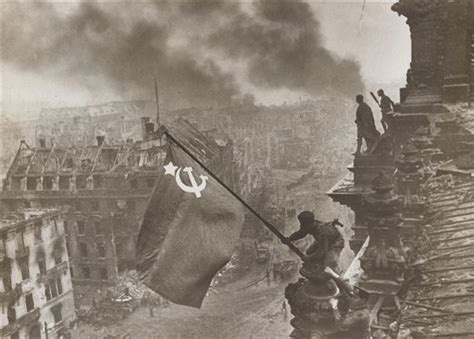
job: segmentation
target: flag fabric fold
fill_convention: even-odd
[[[179,147],[170,142],[165,166],[161,168],[162,174],[155,187],[146,209],[136,245],[137,269],[145,285],[174,303],[196,307],[200,307],[214,276],[229,260],[240,236],[244,217],[242,204]]]

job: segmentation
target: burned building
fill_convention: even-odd
[[[67,334],[71,322],[75,317],[75,311],[69,263],[65,242],[65,209],[25,209],[18,212],[1,214],[0,227],[1,243],[0,241],[1,278],[0,295],[2,306],[0,326],[2,338],[22,338],[63,337]]]
[[[97,135],[103,136],[111,143],[116,144],[129,139],[139,140],[141,135],[141,130],[139,124],[137,124],[141,116],[151,114],[155,108],[155,103],[151,101],[136,100],[134,101],[123,101],[109,102],[102,104],[74,107],[42,108],[39,113],[35,126],[35,142],[37,147],[49,147],[54,143],[68,147],[72,145],[79,146],[86,146],[94,143]]]
[[[64,147],[58,144],[48,147],[30,148],[26,143],[22,142],[6,177],[1,201],[3,208],[14,211],[24,207],[47,208],[62,206],[70,206],[65,222],[72,277],[76,291],[82,286],[86,289],[92,285],[98,288],[113,283],[121,271],[135,268],[135,244],[142,218],[156,181],[162,173],[162,166],[166,153],[166,141],[155,135],[154,128],[145,126],[143,132],[144,140],[111,145],[102,136],[98,136],[96,145]],[[234,172],[232,142],[221,146],[213,139],[202,134],[185,120],[180,119],[169,125],[170,132],[223,180],[233,188]],[[82,302],[91,303],[92,299],[78,293],[77,305]]]

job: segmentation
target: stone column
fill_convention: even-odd
[[[448,101],[460,100],[467,101],[469,97],[470,85],[470,81],[471,37],[468,31],[469,10],[468,0],[459,0],[455,1],[447,1],[443,3],[443,12],[445,13],[444,28],[445,39],[444,42],[443,78],[443,98]]]
[[[43,177],[40,177],[36,178],[36,190],[39,191],[43,190]]]

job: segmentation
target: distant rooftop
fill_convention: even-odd
[[[164,160],[165,154],[165,148],[161,145],[159,140],[155,139],[146,141],[128,142],[112,145],[107,144],[107,139],[101,144],[86,146],[70,146],[57,144],[51,147],[39,148],[31,148],[26,143],[22,143],[8,172],[7,177],[41,176],[48,176],[79,174],[92,174],[125,173],[132,170],[151,171],[157,170]],[[211,137],[206,136],[190,123],[184,119],[180,118],[166,126],[173,136],[185,146],[198,158],[205,163],[218,160],[222,147]]]

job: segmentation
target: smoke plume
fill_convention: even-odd
[[[126,3],[97,3],[85,2],[77,4],[25,3],[4,3],[3,22],[3,61],[23,70],[57,77],[94,92],[105,86],[124,98],[140,97],[151,92],[153,77],[158,76],[162,97],[170,101],[179,101],[186,106],[226,105],[249,94],[245,83],[264,89],[286,88],[311,95],[334,94],[350,95],[363,88],[358,66],[354,61],[338,58],[325,48],[319,33],[319,24],[309,4],[297,1],[260,1],[244,4],[205,0],[192,2]]]

